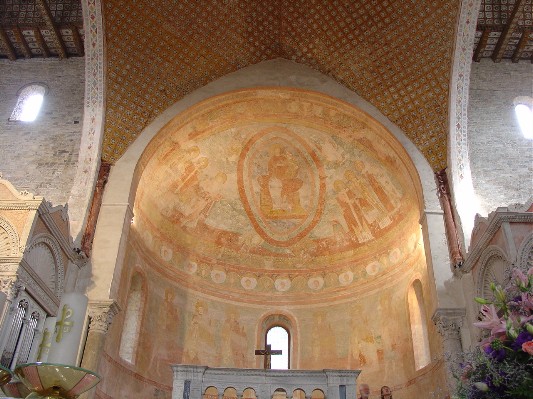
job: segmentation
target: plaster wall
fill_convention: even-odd
[[[524,203],[533,193],[533,140],[524,138],[520,131],[514,111],[513,99],[518,96],[533,96],[533,64],[526,62],[513,64],[509,60],[496,63],[484,58],[481,62],[472,64],[470,81],[468,115],[468,144],[474,190],[479,203],[480,213],[484,216],[499,207],[517,203]]]
[[[292,321],[291,340],[291,366],[298,369],[346,368],[363,370],[357,382],[365,382],[376,388],[387,384],[395,389],[395,398],[407,398],[416,392],[429,392],[442,385],[442,366],[434,361],[419,371],[415,370],[406,293],[414,278],[420,278],[424,288],[424,298],[429,305],[433,300],[428,294],[428,280],[424,259],[413,257],[411,270],[405,273],[390,289],[371,292],[340,303],[306,306],[281,305],[270,307],[229,301],[202,294],[185,283],[177,284],[156,272],[153,267],[158,261],[155,255],[145,250],[130,236],[119,294],[120,305],[126,310],[129,286],[133,275],[141,276],[143,283],[143,304],[139,315],[141,322],[134,360],[130,363],[122,359],[118,353],[121,339],[135,339],[122,333],[126,311],[120,313],[111,327],[106,344],[106,351],[98,371],[108,376],[99,389],[111,397],[129,397],[140,390],[148,397],[167,397],[172,382],[170,364],[194,364],[219,367],[261,368],[261,359],[253,355],[253,349],[263,346],[261,321],[270,314],[282,314]],[[432,359],[439,358],[441,343],[434,326],[429,322],[428,328]],[[131,383],[113,384],[123,378]]]
[[[81,135],[84,104],[84,58],[73,58],[62,60],[20,60],[14,61],[0,60],[0,150],[0,171],[5,179],[9,180],[18,190],[27,190],[37,195],[43,196],[55,205],[66,203],[70,194],[76,172]],[[33,122],[8,121],[16,103],[19,90],[29,83],[42,83],[49,88],[37,119]]]

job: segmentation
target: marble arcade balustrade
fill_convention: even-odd
[[[222,398],[224,391],[228,388],[234,388],[237,393],[237,398],[241,398],[245,389],[250,388],[254,390],[257,399],[272,399],[276,390],[283,389],[286,393],[288,398],[292,397],[293,392],[298,389],[303,390],[306,398],[310,398],[313,391],[318,390],[322,391],[326,399],[352,399],[356,397],[356,380],[361,370],[282,370],[260,369],[210,368],[205,366],[187,365],[173,365],[173,386],[172,399],[202,399],[207,388],[214,387],[218,390],[218,397]]]

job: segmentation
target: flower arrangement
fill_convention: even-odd
[[[509,284],[504,288],[491,284],[494,300],[490,301],[482,298],[476,298],[477,303],[482,304],[481,313],[481,321],[473,325],[487,331],[487,337],[481,341],[476,351],[465,354],[458,379],[458,388],[454,398],[461,399],[490,399],[494,398],[505,399],[533,399],[533,267],[526,274],[518,269],[514,269]]]

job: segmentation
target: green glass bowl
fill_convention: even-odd
[[[65,399],[74,399],[84,392],[94,387],[100,381],[100,377],[93,372],[85,369],[73,366],[49,363],[29,363],[20,365],[15,369],[14,373],[20,380],[31,392],[27,399],[47,398],[54,399],[58,398]]]

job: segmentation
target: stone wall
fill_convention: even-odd
[[[485,59],[478,63],[473,63],[471,73],[468,115],[468,143],[474,189],[480,201],[480,208],[485,216],[498,207],[518,203],[524,203],[533,193],[533,185],[531,177],[533,173],[533,140],[525,139],[520,131],[514,111],[513,99],[518,96],[533,96],[533,66],[528,61],[515,64],[508,61],[497,63]]]
[[[14,61],[0,60],[0,133],[0,172],[19,190],[27,190],[35,194],[43,196],[55,205],[67,203],[75,175],[82,130],[84,101],[84,58],[72,58],[64,60],[51,59],[35,60],[20,60]],[[43,83],[49,88],[37,119],[33,122],[16,122],[8,120],[17,101],[17,95],[20,89],[29,83]]]

